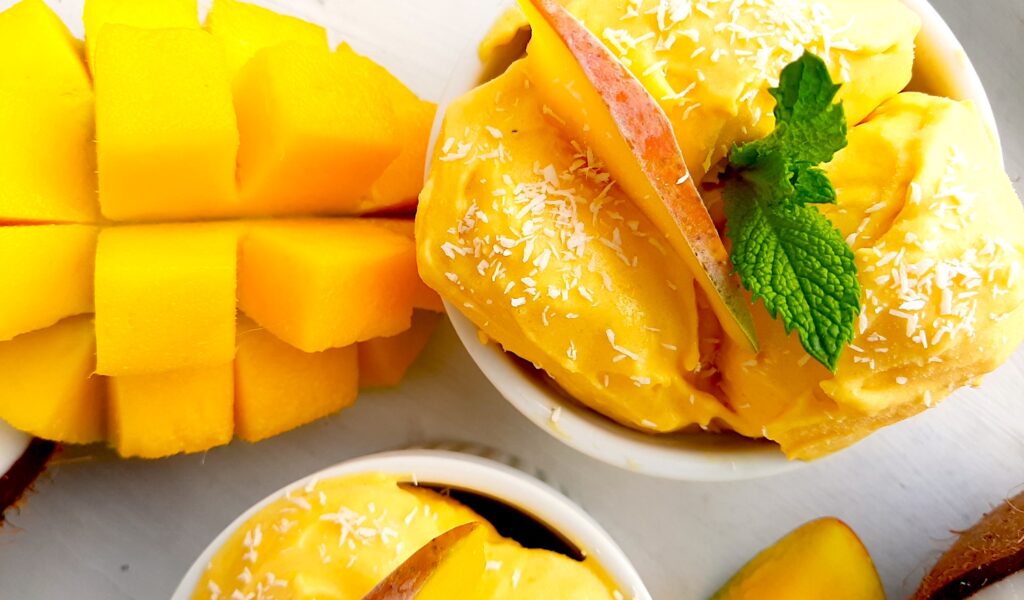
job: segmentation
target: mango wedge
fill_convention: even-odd
[[[478,523],[469,523],[453,529],[434,539],[415,553],[365,596],[362,600],[449,600],[473,597],[486,566],[485,549],[487,530]]]
[[[727,251],[690,175],[668,117],[646,89],[595,35],[554,0],[519,0],[534,31],[528,52],[528,62],[531,78],[548,104],[565,123],[570,135],[587,143],[604,162],[610,173],[668,240],[693,273],[710,300],[715,313],[729,337],[752,348],[757,348],[756,332],[748,301],[738,280],[733,275]]]
[[[752,600],[766,598],[777,600],[804,600],[826,598],[833,600],[885,600],[884,591],[870,556],[856,534],[845,523],[833,518],[825,518],[802,526],[759,554],[745,565],[711,600]]]
[[[375,338],[358,344],[359,380],[359,387],[390,387],[397,386],[427,345],[441,319],[441,314],[429,311],[419,310],[414,313],[410,329],[396,336]]]

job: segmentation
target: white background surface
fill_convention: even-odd
[[[987,380],[982,390],[964,390],[936,410],[881,432],[850,450],[796,472],[763,481],[707,485],[660,481],[613,469],[574,453],[511,409],[477,371],[447,325],[400,389],[362,395],[355,409],[257,446],[240,443],[207,453],[157,462],[118,461],[104,457],[68,462],[50,470],[27,503],[0,533],[0,599],[155,599],[168,597],[191,562],[216,533],[249,505],[288,482],[349,457],[438,440],[472,441],[512,452],[542,469],[608,529],[632,558],[656,599],[705,598],[751,555],[800,523],[827,514],[848,520],[869,546],[892,598],[905,598],[952,538],[950,531],[966,528],[994,503],[1024,488],[1024,352]],[[325,6],[310,2],[280,2],[299,14],[324,10],[346,40],[385,63],[425,97],[438,98],[450,69],[475,34],[471,24],[486,12],[485,0],[324,0]],[[1020,192],[1024,165],[1024,75],[1024,0],[933,0],[966,47],[988,88],[1000,126],[1009,170]],[[68,15],[80,10],[80,4],[65,0]]]

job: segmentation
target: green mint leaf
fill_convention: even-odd
[[[833,102],[840,86],[834,84],[822,59],[807,53],[782,71],[779,87],[771,91],[776,100],[776,129],[768,137],[732,149],[724,196],[733,264],[744,286],[765,304],[773,318],[781,319],[788,333],[796,330],[805,349],[810,355],[834,372],[844,347],[855,338],[854,325],[861,309],[859,284],[853,252],[831,222],[812,205],[836,202],[836,191],[819,165],[832,160],[834,154],[846,146],[847,126],[842,105]]]

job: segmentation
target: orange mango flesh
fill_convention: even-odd
[[[232,363],[222,365],[149,374],[114,377],[109,379],[109,441],[122,457],[159,458],[185,452],[197,452],[228,443],[232,438],[234,426],[234,380]]]
[[[238,0],[214,0],[204,27],[224,43],[228,70],[233,78],[259,50],[290,41],[298,42],[318,48],[328,48],[327,32],[322,28],[311,23]]]
[[[239,316],[235,370],[236,385],[235,418],[236,435],[246,441],[255,442],[295,428],[344,409],[354,402],[358,393],[359,367],[355,345],[316,353],[305,353],[281,341],[246,317]]]
[[[83,15],[85,30],[85,39],[86,54],[90,65],[95,65],[96,49],[104,27],[111,24],[126,25],[142,28],[198,28],[198,3],[194,0],[86,0]]]
[[[94,71],[96,95],[96,123],[100,203],[103,215],[112,220],[200,219],[237,214],[235,168],[239,139],[222,44],[209,33],[196,29],[144,29],[121,25],[106,25],[98,42]]]
[[[9,340],[18,335],[47,327],[69,316],[93,312],[93,264],[95,255],[97,227],[82,225],[0,226],[0,278],[9,292],[0,296],[0,341]]]
[[[236,279],[238,228],[217,224],[127,225],[104,229],[100,234],[96,256],[95,294],[98,372],[105,375],[121,375],[163,372],[228,363],[234,358],[235,345]]]
[[[856,535],[847,525],[836,519],[826,518],[802,526],[759,554],[746,565],[714,596],[713,600],[751,600],[771,597],[776,600],[804,600],[818,598],[829,598],[835,600],[885,600],[884,591],[868,551]]]
[[[57,16],[40,0],[26,0],[0,14],[0,137],[4,142],[0,150],[0,222],[91,222],[97,217],[93,111],[94,101],[91,82],[81,57],[80,47]]]
[[[262,224],[254,227],[242,242],[239,257],[238,297],[240,309],[271,333],[292,346],[307,353],[342,347],[377,337],[397,335],[411,326],[413,294],[418,282],[414,244],[407,238],[370,223],[357,220],[313,220]]]
[[[105,435],[105,379],[93,375],[95,368],[95,341],[91,316],[82,315],[70,318],[48,328],[21,335],[9,341],[0,342],[0,378],[4,383],[0,391],[0,418],[16,428],[38,437],[65,443],[90,443],[102,441]]]
[[[528,69],[543,99],[565,123],[570,136],[585,141],[605,164],[616,181],[666,238],[690,270],[705,293],[726,334],[732,339],[757,349],[756,331],[748,302],[737,279],[733,276],[727,250],[697,191],[667,117],[654,98],[601,41],[554,0],[519,0],[534,32],[528,50]]]
[[[438,314],[426,311],[417,311],[413,316],[411,329],[395,336],[375,338],[358,344],[359,378],[359,387],[390,387],[397,386],[428,343],[442,317]]]
[[[439,294],[418,278],[413,295],[413,308],[432,311],[440,313],[444,312],[444,304]],[[377,218],[375,219],[364,219],[369,222],[405,236],[411,240],[415,240],[414,234],[415,230],[415,221],[411,219],[391,218]]]
[[[392,112],[386,89],[372,73],[376,66],[368,59],[354,53],[332,54],[327,48],[286,43],[259,51],[235,78],[234,97],[241,142],[238,158],[239,194],[247,212],[260,215],[291,214],[349,214],[357,212],[359,201],[399,153],[401,147],[394,136]]]

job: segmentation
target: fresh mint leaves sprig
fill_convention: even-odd
[[[732,148],[724,193],[728,236],[732,243],[731,259],[743,285],[765,304],[771,315],[783,322],[788,333],[796,329],[807,353],[834,372],[844,347],[854,339],[861,295],[853,251],[828,219],[813,205],[836,202],[836,192],[824,171],[819,167],[847,145],[847,125],[842,104],[833,102],[840,87],[833,82],[824,61],[809,52],[783,69],[778,87],[770,90],[776,101],[776,129],[765,138]]]

